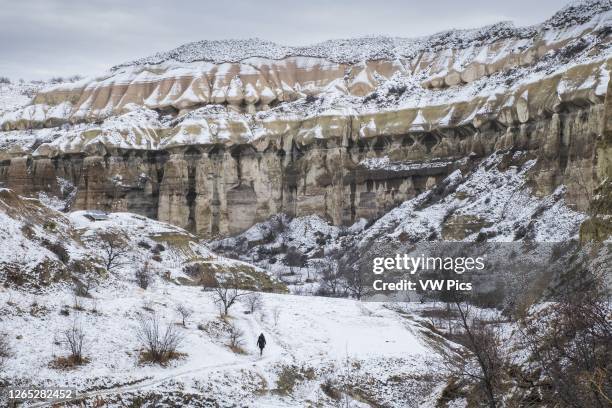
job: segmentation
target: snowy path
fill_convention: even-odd
[[[380,371],[383,378],[390,371],[380,363],[385,359],[421,358],[430,353],[418,338],[410,322],[378,304],[365,304],[349,299],[310,297],[263,293],[263,307],[254,314],[246,312],[244,305],[238,303],[230,312],[230,320],[243,332],[241,345],[246,354],[234,354],[227,346],[226,333],[219,329],[218,310],[210,295],[198,288],[179,286],[161,286],[147,291],[102,289],[97,293],[98,313],[82,312],[80,316],[88,333],[87,354],[91,361],[86,367],[67,372],[59,372],[49,367],[49,359],[65,351],[50,342],[40,341],[41,335],[52,340],[72,320],[58,313],[47,313],[44,319],[34,319],[28,314],[14,314],[9,329],[23,335],[22,343],[29,351],[10,361],[15,372],[21,373],[22,378],[50,379],[52,384],[67,384],[81,390],[90,389],[79,394],[69,402],[148,390],[165,390],[169,383],[189,383],[195,380],[204,381],[228,374],[239,375],[239,371],[248,371],[261,378],[268,392],[276,387],[280,368],[287,366],[297,366],[324,370],[340,366],[348,356],[367,365],[367,372]],[[156,310],[166,324],[175,324],[185,337],[180,349],[187,356],[177,366],[163,367],[152,365],[140,366],[137,357],[141,347],[134,335],[135,318],[145,306]],[[51,310],[60,310],[63,305],[72,303],[72,294],[57,294],[38,296],[37,301]],[[299,398],[316,400],[319,384],[315,381],[299,389]],[[175,310],[180,303],[194,311],[185,328]],[[32,401],[24,407],[47,407],[67,401]],[[255,341],[260,333],[264,333],[267,343],[262,357]],[[13,297],[21,310],[28,310],[29,300]],[[259,402],[278,399],[270,394],[254,396]],[[204,329],[196,328],[196,323],[215,323]],[[232,383],[221,386],[231,392]],[[110,379],[107,384],[99,379]],[[37,374],[32,376],[35,367]]]
[[[76,402],[81,400],[141,390],[160,385],[167,381],[193,375],[222,369],[227,370],[236,370],[254,367],[258,373],[270,384],[270,379],[263,367],[283,360],[287,356],[294,360],[296,356],[292,355],[287,346],[283,346],[281,341],[275,333],[269,327],[262,327],[252,315],[242,315],[238,314],[232,318],[244,323],[249,330],[245,334],[245,338],[256,339],[259,333],[265,332],[267,343],[262,357],[258,356],[259,350],[254,344],[247,345],[245,349],[250,350],[249,360],[213,365],[207,365],[192,369],[184,370],[178,370],[167,375],[145,380],[131,385],[115,387],[101,390],[79,393],[78,397],[67,400],[53,400],[34,403],[26,406],[33,407],[47,407],[59,403]]]

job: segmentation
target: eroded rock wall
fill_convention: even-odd
[[[32,156],[11,158],[0,163],[0,180],[20,194],[35,195],[41,191],[60,196],[68,194],[60,186],[65,179],[76,187],[71,209],[97,208],[113,211],[129,211],[172,223],[208,237],[238,233],[274,214],[283,212],[295,216],[317,214],[337,224],[349,224],[360,218],[373,219],[431,187],[455,169],[464,167],[496,150],[512,149],[529,151],[539,161],[531,175],[534,193],[543,195],[549,194],[562,183],[567,187],[566,200],[577,209],[586,210],[593,191],[600,181],[596,172],[597,140],[603,129],[605,104],[582,106],[566,105],[557,112],[541,116],[537,119],[507,127],[496,121],[483,122],[478,128],[472,124],[451,128],[391,135],[381,134],[365,138],[354,134],[349,123],[334,137],[297,142],[291,134],[260,144],[238,144],[229,146],[221,144],[177,146],[163,150],[112,150],[103,154],[64,154],[51,158]]]

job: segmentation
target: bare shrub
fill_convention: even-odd
[[[263,299],[261,294],[257,292],[247,294],[244,298],[244,302],[245,304],[248,308],[251,314],[262,308],[263,304]]]
[[[70,327],[62,331],[58,343],[64,346],[68,352],[68,356],[57,357],[51,362],[50,367],[58,369],[69,369],[86,364],[89,360],[83,356],[83,351],[85,335],[81,323],[75,319]]]
[[[333,265],[327,265],[323,270],[321,274],[320,281],[320,294],[324,295],[337,296],[341,295],[342,278],[338,272],[337,268]]]
[[[81,300],[76,293],[73,296],[73,309],[78,311],[82,311],[85,310],[82,303],[81,304]]]
[[[230,322],[228,328],[229,343],[228,345],[233,352],[243,354],[244,352],[242,346],[244,342],[243,338],[244,334],[244,331],[236,326],[234,322]]]
[[[145,261],[141,267],[137,268],[135,275],[135,280],[139,287],[146,290],[151,284],[153,278],[151,270],[149,263]]]
[[[185,328],[186,326],[186,319],[187,319],[192,315],[193,311],[184,305],[179,303],[176,307],[176,309],[177,313],[181,316],[182,320],[182,324]]]
[[[160,319],[155,313],[143,315],[141,313],[138,317],[138,325],[136,329],[136,335],[144,350],[140,360],[144,361],[148,361],[160,364],[164,364],[170,360],[179,356],[176,350],[182,341],[183,337],[172,324],[166,325],[165,330],[162,329]]]

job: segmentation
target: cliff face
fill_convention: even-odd
[[[329,42],[310,47],[290,48],[262,42],[201,42],[116,67],[106,76],[41,90],[27,106],[0,113],[0,181],[22,195],[44,194],[66,200],[73,209],[92,208],[134,212],[172,223],[207,236],[234,234],[280,212],[297,216],[317,214],[337,224],[349,224],[361,217],[371,219],[430,188],[456,168],[466,167],[497,150],[525,150],[538,160],[530,175],[535,195],[548,195],[560,184],[567,185],[566,202],[580,210],[588,210],[594,189],[605,181],[609,150],[602,139],[610,103],[609,73],[612,66],[610,35],[612,30],[610,1],[593,1],[564,9],[540,26],[517,29],[504,24],[466,32],[451,32],[417,40],[379,38]]]

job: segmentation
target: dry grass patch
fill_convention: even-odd
[[[67,356],[60,356],[55,358],[49,363],[49,367],[54,369],[61,370],[72,370],[85,365],[90,362],[89,358],[85,357]]]
[[[162,354],[163,355],[157,355],[146,350],[140,352],[138,363],[141,365],[152,364],[150,363],[158,364],[162,366],[167,366],[169,362],[186,358],[188,354],[174,351]]]

